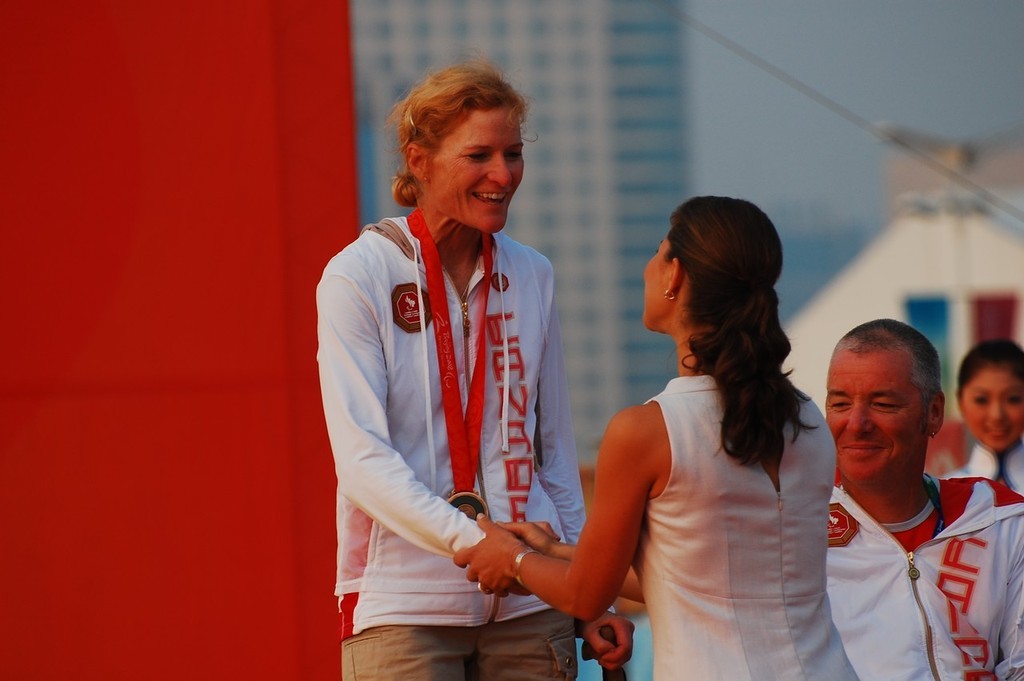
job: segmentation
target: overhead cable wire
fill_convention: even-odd
[[[1010,202],[1005,200],[967,177],[960,171],[947,165],[923,148],[893,134],[891,130],[869,120],[756,54],[742,45],[685,12],[667,0],[654,0],[655,4],[661,5],[667,12],[681,22],[748,62],[881,141],[896,145],[928,167],[976,195],[981,200],[1024,223],[1024,210]]]

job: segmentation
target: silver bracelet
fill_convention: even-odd
[[[514,559],[514,564],[515,578],[518,583],[525,588],[526,588],[521,576],[521,564],[525,556],[531,553],[538,553],[534,548],[526,547],[517,554]]]

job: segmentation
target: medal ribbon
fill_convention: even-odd
[[[453,335],[442,266],[437,248],[420,211],[416,208],[408,218],[411,232],[420,241],[429,292],[435,299],[431,308],[434,319],[434,334],[439,366],[440,379],[455,491],[473,491],[480,455],[485,378],[485,321],[493,262],[491,248],[492,240],[489,234],[483,233],[481,247],[484,263],[484,282],[482,315],[479,327],[476,360],[472,374],[465,416],[463,415],[460,384],[455,356]],[[467,372],[470,358],[466,356]]]

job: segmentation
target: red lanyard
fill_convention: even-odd
[[[412,212],[408,219],[412,233],[420,242],[429,293],[433,299],[431,307],[439,367],[440,379],[455,491],[473,491],[480,454],[485,378],[485,335],[483,322],[487,312],[487,305],[493,261],[491,249],[492,240],[489,234],[482,233],[482,251],[484,263],[484,280],[482,318],[479,327],[476,360],[473,370],[466,413],[463,418],[460,384],[454,349],[454,343],[442,266],[437,248],[418,208]],[[467,370],[470,358],[466,356]]]

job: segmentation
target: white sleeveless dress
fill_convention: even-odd
[[[668,429],[673,457],[670,479],[662,495],[650,501],[635,562],[651,621],[656,681],[677,681],[681,679],[856,680],[831,617],[826,587],[827,518],[835,471],[835,446],[819,409],[809,400],[803,408],[801,420],[817,428],[802,431],[794,444],[789,441],[781,461],[779,494],[761,465],[742,466],[720,447],[721,406],[714,379],[703,376],[673,378],[662,393],[653,398],[661,407]]]

